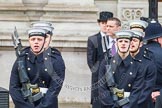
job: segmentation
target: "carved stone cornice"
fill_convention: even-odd
[[[138,19],[144,15],[144,11],[143,8],[123,8],[122,11],[122,16],[121,16],[124,21],[133,20],[134,19]]]
[[[129,28],[128,27],[128,21],[138,19],[140,19],[140,17],[148,17],[148,1],[141,1],[143,2],[139,1],[129,1],[125,0],[124,2],[124,0],[120,0],[120,3],[118,5],[118,16],[121,20],[123,22],[122,27],[125,29]]]

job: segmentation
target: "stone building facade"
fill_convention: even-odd
[[[87,65],[86,56],[86,52],[87,40],[88,36],[98,32],[98,24],[97,26],[98,13],[101,11],[110,11],[114,13],[114,16],[119,18],[122,20],[123,28],[127,27],[127,20],[138,19],[142,16],[148,17],[148,0],[0,0],[0,61],[1,70],[0,81],[0,86],[8,89],[9,82],[9,78],[13,63],[16,58],[11,38],[11,35],[16,25],[17,30],[22,41],[23,46],[29,46],[27,41],[28,37],[26,31],[30,26],[32,22],[41,20],[46,21],[52,22],[54,28],[54,33],[53,40],[51,45],[59,49],[62,53],[66,66],[66,76],[64,85],[59,97],[60,108],[90,108],[90,89],[91,73]],[[162,10],[161,8],[162,2],[159,2],[159,19],[162,23]]]

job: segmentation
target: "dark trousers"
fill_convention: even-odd
[[[154,104],[151,97],[149,98],[143,102],[139,104],[138,108],[154,108]]]

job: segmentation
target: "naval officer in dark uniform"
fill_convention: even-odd
[[[143,68],[143,71],[142,72],[144,77],[144,81],[141,85],[143,89],[142,88],[141,94],[138,101],[139,107],[140,108],[153,108],[154,106],[152,101],[151,94],[155,85],[156,73],[157,71],[156,66],[153,61],[148,55],[147,57],[147,50],[143,51],[144,49],[143,47],[141,50],[141,48],[143,44],[142,39],[143,41],[143,34],[144,36],[143,32],[138,31],[134,30],[130,30],[135,34],[132,37],[132,39],[130,47],[130,53],[132,57],[139,61]]]
[[[9,91],[16,108],[58,108],[58,102],[57,97],[61,89],[64,80],[65,72],[65,67],[64,62],[61,56],[58,52],[50,50],[44,50],[44,48],[46,36],[47,31],[43,29],[33,28],[28,31],[30,48],[31,49],[23,51],[17,59],[14,64],[11,72],[10,81]],[[21,90],[22,88],[22,83],[20,82],[19,69],[18,62],[20,58],[24,60],[26,73],[29,78],[31,84],[37,84],[38,86],[36,92],[31,86],[31,92],[34,97],[37,94],[42,94],[42,97],[38,99],[33,100],[32,104],[31,101],[29,102],[28,98],[24,98],[24,96]]]
[[[112,78],[114,78],[115,82],[114,87],[118,88],[119,89],[124,89],[124,91],[123,96],[119,95],[115,95],[118,97],[118,100],[122,99],[127,98],[130,100],[124,103],[126,104],[122,106],[119,106],[118,101],[115,101],[111,90],[111,86],[109,86],[109,84],[108,80],[105,80],[108,78],[106,70],[106,66],[105,66],[107,61],[102,61],[99,71],[100,86],[99,87],[99,93],[102,104],[104,104],[104,107],[102,108],[138,108],[138,98],[141,92],[141,84],[143,80],[141,69],[140,65],[139,67],[139,62],[133,59],[129,53],[129,49],[131,40],[131,36],[133,36],[133,33],[129,31],[118,31],[120,32],[116,32],[117,39],[117,43],[118,51],[115,56],[111,58],[111,62],[110,63],[112,70],[113,71],[111,71],[113,75]]]

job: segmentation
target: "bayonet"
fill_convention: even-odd
[[[17,58],[20,54],[23,47],[22,48],[21,39],[19,37],[16,27],[15,26],[14,31],[11,36],[12,38],[13,43],[16,53]]]

